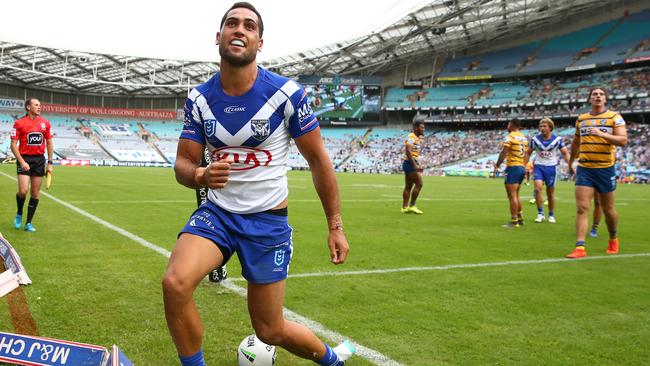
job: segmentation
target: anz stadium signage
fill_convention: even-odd
[[[341,85],[382,85],[382,78],[374,76],[352,76],[336,75],[332,76],[318,75],[300,75],[298,81],[301,84]]]

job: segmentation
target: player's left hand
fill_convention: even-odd
[[[347,258],[349,251],[349,245],[344,233],[343,230],[330,230],[328,238],[328,244],[330,252],[331,262],[336,265],[344,263]]]
[[[51,174],[53,172],[53,168],[52,164],[47,164],[46,172]]]

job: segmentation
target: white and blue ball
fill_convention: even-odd
[[[276,350],[275,346],[265,344],[261,341],[254,334],[249,336],[248,336],[242,340],[238,348],[237,357],[239,366],[271,366],[275,365],[276,354]]]

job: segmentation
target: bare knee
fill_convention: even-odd
[[[603,212],[606,217],[616,217],[617,213],[614,207],[603,207]]]
[[[589,210],[589,205],[587,204],[582,204],[578,203],[576,204],[577,214],[579,215],[588,214]]]
[[[165,298],[172,298],[182,300],[191,298],[195,286],[177,273],[172,270],[167,270],[162,280],[162,285],[163,291]]]
[[[279,345],[283,344],[284,334],[282,326],[275,326],[269,323],[262,323],[258,324],[253,324],[253,328],[255,329],[255,333],[260,340],[265,343],[271,345]]]

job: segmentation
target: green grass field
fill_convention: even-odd
[[[399,213],[403,176],[339,174],[343,218],[351,249],[349,261],[338,268],[330,264],[326,244],[326,223],[309,174],[305,172],[290,172],[290,220],[294,230],[294,253],[286,300],[287,308],[404,365],[638,365],[650,363],[650,256],[624,256],[650,253],[647,206],[650,201],[650,186],[623,185],[617,190],[621,255],[604,258],[607,241],[604,225],[599,238],[586,241],[590,257],[600,260],[561,260],[574,246],[574,216],[573,187],[569,182],[558,185],[557,224],[533,224],[535,206],[525,203],[526,226],[511,231],[500,226],[509,219],[502,181],[476,178],[427,177],[418,205],[426,214],[419,216]],[[172,169],[142,168],[56,168],[52,189],[42,197],[34,223],[37,233],[17,232],[11,225],[15,211],[15,166],[1,165],[0,176],[0,230],[18,251],[34,284],[23,289],[40,335],[106,346],[118,344],[137,365],[178,365],[176,354],[165,324],[160,283],[168,258],[60,204],[65,202],[167,250],[171,250],[178,232],[194,208],[194,192],[175,183]],[[252,332],[243,297],[206,281],[196,291],[195,298],[206,326],[204,350],[208,365],[235,365],[236,348],[242,338]],[[6,300],[0,301],[0,331],[14,331]],[[277,365],[312,365],[280,350]],[[227,265],[231,278],[244,287],[235,258]],[[375,364],[357,355],[347,363],[352,366]],[[522,197],[530,198],[532,187],[522,187]]]
[[[319,118],[327,119],[350,118],[361,118],[363,110],[359,111],[362,106],[361,93],[359,92],[351,98],[347,100],[346,105],[351,109],[341,110],[332,110],[319,115]],[[344,93],[339,96],[342,97],[348,97],[351,93]]]

